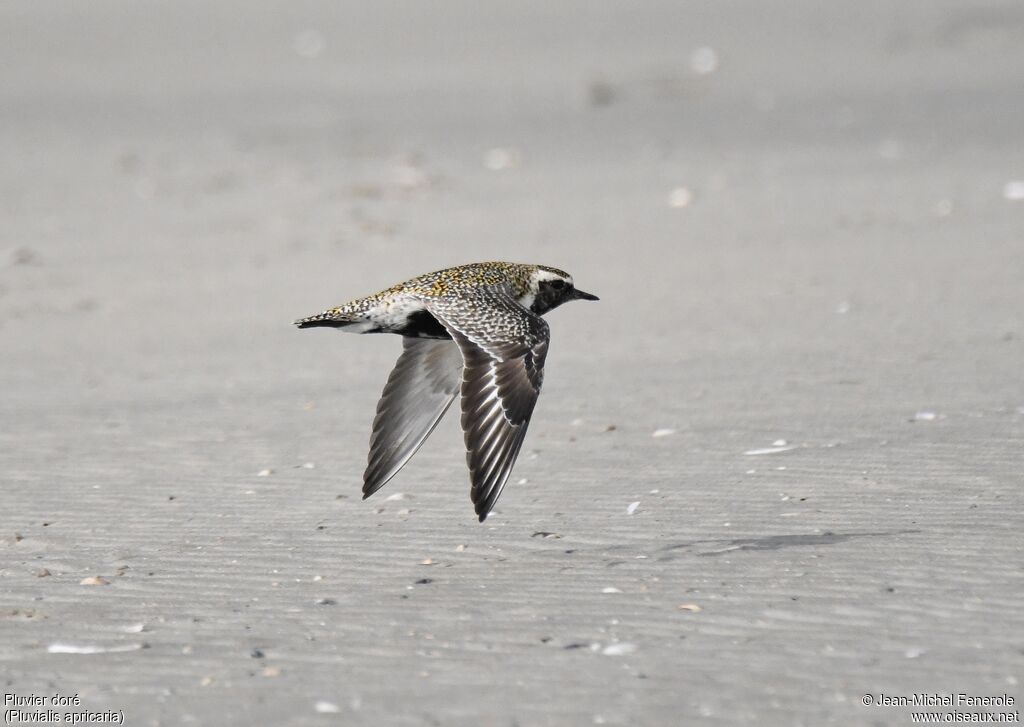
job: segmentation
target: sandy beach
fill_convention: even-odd
[[[905,725],[916,711],[1008,713],[1022,709],[1024,670],[1024,8],[1010,2],[696,3],[282,3],[12,2],[0,4],[0,494],[0,670],[6,713],[112,714],[128,725]],[[556,309],[543,391],[522,454],[493,516],[476,523],[457,416],[450,414],[406,469],[369,501],[359,499],[373,409],[400,346],[398,338],[295,330],[290,321],[433,269],[493,258],[563,267],[602,301]],[[920,693],[1001,697],[1016,703],[918,708],[883,701]]]

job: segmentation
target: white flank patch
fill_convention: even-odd
[[[366,313],[365,316],[370,319],[365,328],[358,328],[360,332],[371,329],[378,325],[388,328],[399,328],[403,327],[410,315],[425,309],[424,303],[416,298],[405,296],[397,296],[380,304]]]

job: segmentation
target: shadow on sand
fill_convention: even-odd
[[[690,554],[701,556],[716,556],[738,551],[765,551],[793,547],[831,545],[859,538],[886,537],[918,533],[918,530],[900,530],[898,531],[868,532],[850,532],[844,533],[826,532],[818,534],[802,534],[767,536],[759,538],[745,538],[729,540],[700,540],[681,543],[664,547],[661,551],[677,551],[695,547],[704,548]],[[674,556],[666,555],[657,559],[662,561],[673,560]]]

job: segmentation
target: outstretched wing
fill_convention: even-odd
[[[445,326],[463,354],[464,368],[461,389],[462,423],[472,484],[471,496],[480,520],[484,520],[499,497],[521,448],[543,379],[543,368],[549,341],[549,327],[542,319],[522,307],[506,287],[478,288],[472,300],[433,299],[426,302],[428,309]]]
[[[463,362],[458,346],[450,340],[426,339],[404,337],[403,341],[404,349],[389,377],[378,405],[374,422],[367,468],[364,474],[363,499],[367,498],[393,478],[419,448],[436,426],[450,405],[458,391]]]

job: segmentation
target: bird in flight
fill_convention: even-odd
[[[494,507],[520,451],[543,380],[543,369],[549,341],[549,326],[540,316],[570,300],[599,300],[596,296],[576,289],[570,274],[552,267],[502,262],[472,263],[422,275],[374,294],[296,321],[298,328],[329,327],[356,333],[394,333],[403,336],[403,350],[385,386],[373,424],[367,467],[364,474],[363,500],[382,487],[399,472],[435,428],[457,395],[461,394],[462,423],[472,486],[470,495],[481,523]]]

